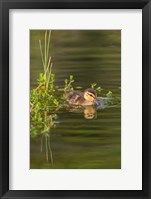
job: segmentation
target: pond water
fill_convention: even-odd
[[[30,168],[33,169],[121,169],[121,108],[120,103],[110,106],[102,106],[99,108],[88,107],[81,111],[62,109],[57,112],[56,128],[52,128],[48,136],[41,135],[39,131],[39,136],[33,137],[31,135],[30,144]],[[80,86],[82,91],[90,87],[91,83],[95,82],[103,89],[99,97],[105,98],[108,91],[113,91],[113,97],[120,99],[121,95],[121,34],[120,30],[53,30],[52,30],[50,52],[52,58],[53,66],[53,73],[55,73],[56,83],[58,86],[63,87],[65,79],[72,75],[73,75],[75,80],[74,87]],[[30,88],[36,88],[37,84],[37,79],[39,75],[43,70],[39,47],[39,39],[44,40],[44,31],[32,30],[30,33]]]

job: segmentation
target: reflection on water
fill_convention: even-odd
[[[81,108],[74,106],[68,108],[69,112],[78,113],[83,113],[85,119],[92,119],[97,118],[97,112],[95,107],[93,106],[85,106]]]
[[[121,54],[120,39],[121,41],[120,31],[116,30],[104,31],[72,31],[52,31],[51,52],[53,63],[53,71],[56,75],[56,84],[61,87],[64,83],[64,79],[68,77],[72,74],[74,76],[75,82],[74,86],[80,90],[83,90],[90,87],[90,83],[97,82],[103,89],[100,96],[97,97],[101,99],[98,106],[87,106],[79,109],[78,107],[65,107],[57,111],[57,117],[54,128],[48,128],[51,126],[47,125],[44,131],[39,130],[39,136],[30,138],[30,168],[37,169],[117,169],[121,168],[121,108],[119,103],[112,103],[107,104],[105,95],[110,89],[113,93],[115,98],[120,100],[121,72]],[[30,68],[31,88],[35,88],[38,75],[43,69],[42,67],[38,41],[44,37],[44,31],[31,31],[31,55]],[[50,109],[50,116],[52,113]]]
[[[87,119],[92,119],[97,118],[97,113],[94,107],[92,106],[87,106],[86,108],[85,106],[84,113],[84,117]]]
[[[44,144],[45,148],[46,161],[49,165],[49,163],[52,164],[53,164],[53,155],[51,147],[50,138],[50,134],[42,134],[41,137],[41,151],[40,149],[41,153],[45,152],[43,150],[43,146]]]

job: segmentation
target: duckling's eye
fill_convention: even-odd
[[[92,97],[95,97],[91,94],[88,94]]]

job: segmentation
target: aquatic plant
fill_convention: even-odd
[[[115,106],[120,105],[121,100],[120,97],[115,96],[117,97],[115,97],[112,92],[113,91],[108,91],[108,93],[106,95],[107,99],[105,104],[108,106],[110,106],[115,105],[113,106],[117,105]]]
[[[65,79],[64,82],[65,83],[64,88],[64,96],[66,96],[67,92],[70,92],[74,90],[73,86],[72,85],[73,81],[74,83],[73,74],[72,76],[71,74],[69,79]]]
[[[43,48],[41,40],[39,40],[39,44],[41,57],[43,68],[43,73],[40,73],[37,81],[38,85],[36,88],[31,90],[30,95],[30,112],[34,113],[35,114],[34,116],[35,118],[38,114],[39,110],[46,107],[51,106],[55,108],[56,107],[58,108],[60,105],[61,98],[60,98],[56,95],[53,94],[56,93],[54,82],[55,82],[55,74],[52,73],[52,67],[53,65],[51,61],[51,56],[49,56],[50,45],[51,31],[47,31],[45,32],[44,41],[44,48]]]
[[[109,92],[105,95],[109,98],[112,98],[112,91],[108,91]]]
[[[97,94],[100,94],[101,92],[101,90],[104,90],[99,86],[100,87],[96,87],[97,85],[97,83],[92,83],[91,86],[92,89],[96,91]]]

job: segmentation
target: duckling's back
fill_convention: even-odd
[[[66,98],[67,102],[72,105],[81,105],[84,101],[84,94],[82,92],[78,91],[74,91],[74,92],[67,93]]]

